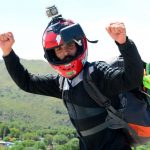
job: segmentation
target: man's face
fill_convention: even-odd
[[[70,42],[66,44],[64,44],[58,47],[54,48],[55,53],[58,59],[62,60],[66,60],[66,61],[70,58],[68,57],[75,56],[76,52],[77,52],[77,48],[75,42],[71,41],[73,42]]]

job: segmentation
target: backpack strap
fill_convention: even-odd
[[[127,122],[123,120],[119,112],[112,106],[111,105],[111,101],[106,97],[102,94],[96,86],[90,74],[89,69],[89,63],[87,63],[84,68],[83,77],[83,84],[85,89],[88,94],[96,103],[102,107],[104,107],[108,113],[109,117],[111,117],[116,123],[120,125],[120,127],[124,129],[125,133],[130,132],[135,141],[139,141],[139,137],[138,137],[136,132],[129,126]],[[108,127],[110,124],[111,123],[109,119],[108,121],[106,121],[97,127],[93,132],[100,131]],[[91,129],[83,131],[81,133],[87,136],[87,135],[92,133]],[[98,129],[99,127],[99,131]]]
[[[64,83],[65,79],[63,76],[60,76],[59,81],[59,89],[62,90],[63,90]]]
[[[91,98],[97,102],[95,103],[98,103],[101,107],[105,107],[106,108],[110,106],[110,100],[106,97],[103,96],[105,95],[102,95],[94,83],[90,75],[89,68],[89,63],[87,63],[84,68],[83,75],[83,84],[86,91]]]
[[[93,80],[92,79],[92,78],[89,71],[89,63],[87,63],[84,69],[83,76],[83,81],[84,87],[89,96],[98,104],[102,107],[104,107],[107,111],[109,110],[113,112],[115,114],[119,116],[120,116],[117,110],[113,107],[111,105],[110,99],[109,99],[102,94],[96,86]]]

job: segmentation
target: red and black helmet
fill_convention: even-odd
[[[80,41],[76,42],[76,40],[75,40],[77,48],[77,52],[75,56],[72,57],[66,61],[59,60],[56,56],[54,50],[54,48],[60,46],[65,43],[63,41],[60,33],[62,29],[63,29],[74,24],[74,22],[70,20],[67,20],[61,17],[61,15],[51,21],[48,25],[43,35],[43,40],[42,38],[44,51],[45,53],[45,57],[50,64],[58,73],[64,77],[68,78],[72,78],[76,76],[82,69],[87,60],[87,40],[85,36],[80,39]]]

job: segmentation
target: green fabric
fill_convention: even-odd
[[[147,87],[145,88],[150,89],[150,75],[147,75],[143,77],[143,83],[144,87]]]
[[[143,83],[144,87],[147,87],[145,88],[150,89],[150,63],[147,63],[146,66],[146,74],[143,78]]]

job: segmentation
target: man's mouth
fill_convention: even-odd
[[[71,60],[75,57],[71,56],[67,56],[65,57],[64,57],[63,61],[66,61]]]

